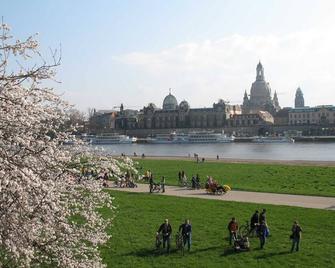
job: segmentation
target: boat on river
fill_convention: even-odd
[[[292,138],[283,136],[258,136],[252,139],[253,144],[254,143],[293,143],[296,141]]]
[[[130,136],[114,133],[105,133],[99,135],[91,136],[89,142],[94,145],[100,145],[119,144],[128,144],[135,143],[137,139],[134,137],[128,137]]]
[[[223,133],[216,133],[213,131],[198,131],[200,132],[179,133],[173,132],[169,134],[158,134],[153,137],[149,137],[146,139],[147,143],[152,144],[184,144],[205,143],[227,143],[235,141],[233,136],[229,137]]]

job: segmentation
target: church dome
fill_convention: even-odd
[[[185,111],[189,110],[190,107],[188,102],[185,100],[184,100],[179,104],[179,108],[182,110],[186,110]]]
[[[169,96],[168,94],[164,99],[163,104],[163,110],[174,110],[178,107],[178,103],[176,98],[170,93],[169,92]]]

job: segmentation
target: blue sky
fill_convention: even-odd
[[[55,86],[58,92],[64,93],[64,97],[84,111],[89,107],[105,109],[124,103],[125,107],[139,108],[151,101],[160,106],[170,87],[179,101],[186,99],[192,107],[209,106],[220,97],[233,103],[242,102],[244,90],[249,90],[255,78],[255,67],[260,58],[265,68],[265,75],[273,90],[277,90],[281,106],[292,106],[295,90],[300,85],[305,95],[306,105],[334,104],[335,67],[334,63],[335,31],[335,4],[331,1],[285,0],[259,1],[255,0],[235,1],[189,1],[184,0],[174,1],[64,1],[36,1],[1,0],[1,14],[13,30],[13,35],[21,39],[38,31],[42,50],[46,52],[49,47],[56,48],[61,44],[62,48],[62,65],[59,69],[57,77],[62,83]]]

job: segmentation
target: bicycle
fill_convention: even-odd
[[[257,236],[257,226],[254,227],[256,228],[251,229],[249,222],[250,221],[246,221],[245,225],[242,225],[239,229],[239,233],[241,237],[253,237]]]
[[[178,249],[181,253],[183,257],[184,255],[184,243],[182,234],[179,231],[176,235],[176,245],[177,251]]]

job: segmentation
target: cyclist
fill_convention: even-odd
[[[191,244],[192,228],[191,224],[190,223],[189,219],[187,219],[186,218],[185,223],[181,224],[179,228],[179,232],[181,232],[183,239],[183,243],[185,247],[186,243],[187,243],[188,251],[190,251]]]
[[[165,219],[164,223],[160,226],[157,232],[157,236],[160,233],[162,233],[163,239],[163,247],[164,249],[167,244],[167,253],[171,252],[170,251],[170,239],[172,232],[172,228],[168,221],[168,219]]]

